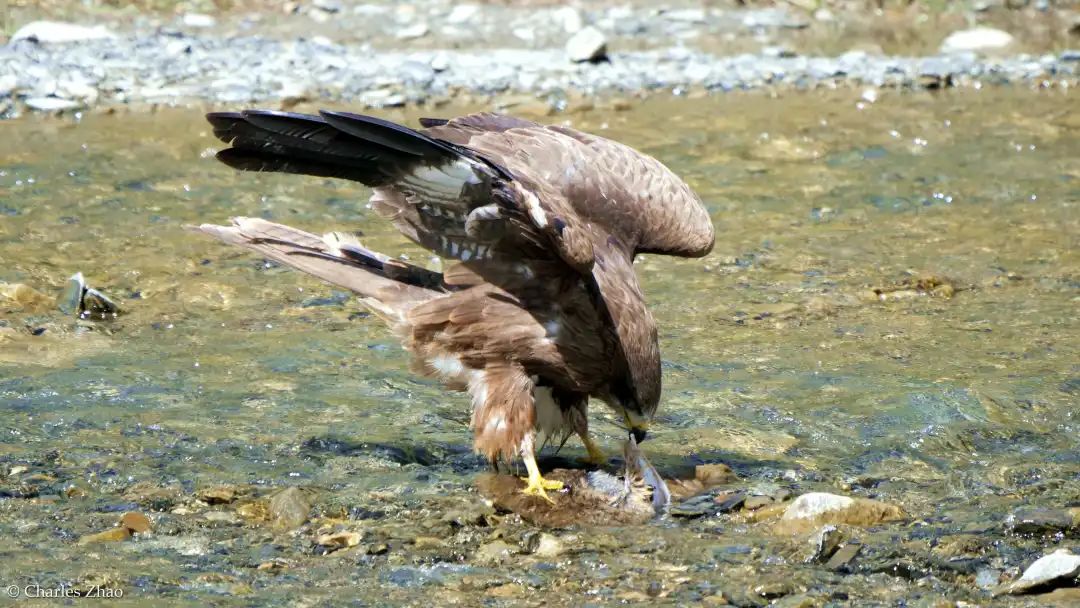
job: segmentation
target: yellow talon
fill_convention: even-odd
[[[546,490],[561,490],[564,486],[563,482],[544,479],[541,475],[533,454],[528,453],[523,456],[528,473],[528,477],[521,479],[527,483],[527,487],[521,491],[527,495],[538,496],[549,502],[554,504],[554,501],[547,495]]]
[[[580,435],[588,455],[581,460],[586,464],[599,467],[607,464],[608,459],[601,448],[587,435]]]

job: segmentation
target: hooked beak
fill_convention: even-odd
[[[624,412],[627,427],[631,435],[637,443],[641,443],[646,439],[649,426],[649,420],[636,415],[628,410]]]

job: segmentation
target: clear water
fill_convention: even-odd
[[[542,567],[536,558],[517,556],[496,567],[475,564],[472,552],[491,530],[447,532],[438,519],[449,509],[477,502],[472,480],[486,468],[470,451],[467,400],[406,372],[406,354],[378,321],[331,287],[185,230],[186,225],[251,214],[313,230],[363,229],[367,246],[428,260],[371,213],[362,187],[322,179],[234,173],[211,157],[216,145],[198,111],[170,110],[64,119],[34,117],[0,124],[0,283],[29,285],[47,297],[38,305],[0,297],[0,474],[7,497],[0,499],[0,582],[52,584],[101,579],[123,588],[132,603],[226,601],[287,605],[328,601],[366,605],[426,603],[433,588],[464,604],[546,599],[555,605],[626,600],[658,580],[668,601],[683,602],[773,575],[828,598],[832,590],[884,603],[929,594],[987,599],[969,585],[944,577],[931,587],[880,574],[844,577],[783,559],[785,542],[754,526],[676,522],[626,530],[577,530],[581,551]],[[986,90],[937,94],[886,92],[874,103],[860,102],[858,91],[649,100],[625,112],[593,111],[556,118],[636,146],[660,158],[690,182],[707,202],[719,233],[715,252],[701,261],[648,256],[637,265],[661,328],[665,394],[647,451],[662,471],[702,462],[726,462],[747,481],[872,496],[902,505],[914,520],[866,534],[867,543],[920,538],[918,532],[986,531],[1009,567],[1013,549],[1036,551],[1056,542],[993,537],[1014,506],[1080,506],[1080,133],[1074,92]],[[352,524],[391,546],[386,556],[312,555],[311,536],[281,534],[253,525],[206,526],[197,514],[153,513],[158,531],[147,539],[107,545],[77,545],[77,537],[110,528],[141,488],[171,488],[184,506],[197,490],[225,484],[267,490],[296,484],[318,489],[317,514],[353,511]],[[112,322],[75,321],[50,304],[76,270],[127,311]],[[598,403],[591,424],[612,452],[622,437]],[[417,548],[410,539],[426,535],[453,537],[443,548]],[[455,113],[441,109],[383,115],[394,120]],[[490,592],[497,582],[523,585],[510,600]],[[284,573],[254,568],[275,556],[289,561]],[[497,530],[527,530],[509,517]],[[661,541],[659,553],[637,548]]]

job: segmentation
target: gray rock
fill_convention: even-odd
[[[269,502],[270,515],[275,524],[281,528],[292,529],[303,525],[309,517],[311,506],[309,499],[301,489],[295,487],[291,487],[280,491],[273,495]]]
[[[43,44],[59,44],[108,39],[113,39],[117,37],[103,26],[87,26],[71,23],[51,21],[36,21],[23,26],[12,35],[11,41],[33,40]]]
[[[515,551],[513,546],[501,540],[496,540],[479,547],[474,555],[474,559],[478,564],[489,565],[496,565],[504,563]]]
[[[417,39],[426,36],[430,31],[429,26],[425,23],[421,22],[403,28],[397,31],[396,37],[401,40],[408,40]]]
[[[1013,36],[1005,31],[986,27],[977,27],[971,29],[954,32],[945,38],[940,47],[941,53],[972,52],[983,52],[1001,49],[1010,45],[1013,41]]]
[[[401,79],[408,83],[424,88],[429,86],[435,75],[435,71],[429,64],[411,60],[405,62],[398,67],[397,71]]]
[[[566,6],[552,11],[551,16],[553,22],[560,25],[564,32],[568,34],[573,34],[584,28],[584,19],[579,11],[575,7]]]
[[[1075,521],[1073,516],[1068,510],[1033,507],[1017,509],[1006,518],[1005,526],[1008,531],[1014,534],[1028,535],[1059,534],[1074,531],[1080,532],[1080,521]]]
[[[594,27],[588,26],[580,30],[569,39],[564,48],[572,62],[588,62],[602,60],[606,55],[607,40],[603,33]]]
[[[472,20],[480,11],[480,6],[473,4],[457,4],[450,12],[446,18],[446,23],[454,25],[459,25],[464,24]]]
[[[842,534],[834,525],[826,525],[821,528],[810,537],[811,549],[811,553],[806,561],[819,563],[829,559],[836,553],[844,539]]]
[[[800,496],[793,501],[784,512],[782,519],[786,520],[799,519],[811,519],[830,511],[845,509],[854,505],[854,500],[848,497],[819,492],[811,492]]]
[[[451,64],[449,56],[445,53],[438,53],[430,60],[429,65],[436,72],[441,72],[449,69]]]
[[[565,543],[559,538],[551,534],[544,532],[540,532],[529,537],[526,546],[527,550],[534,555],[543,558],[554,558],[566,553],[566,548]]]
[[[833,570],[838,570],[845,567],[858,556],[861,550],[861,544],[846,544],[834,553],[832,557],[825,564],[826,568]]]
[[[1048,590],[1052,588],[1073,585],[1077,583],[1077,577],[1080,577],[1080,555],[1076,555],[1065,549],[1060,549],[1037,560],[1026,569],[1020,579],[1012,582],[997,590],[994,595],[1016,595]]]

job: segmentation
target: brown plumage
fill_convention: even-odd
[[[523,457],[530,474],[530,491],[543,495],[544,484],[533,458],[538,432],[558,442],[577,432],[594,458],[600,456],[587,434],[586,404],[590,396],[608,402],[639,435],[659,404],[661,379],[656,327],[633,270],[633,256],[645,252],[698,257],[710,252],[715,234],[704,206],[687,185],[656,160],[619,143],[563,127],[546,126],[507,116],[476,114],[450,120],[424,119],[422,132],[367,116],[326,112],[316,116],[266,111],[208,114],[216,135],[232,146],[217,157],[236,169],[286,172],[351,179],[373,187],[372,207],[411,240],[453,263],[441,275],[364,249],[355,239],[334,232],[322,237],[256,218],[234,218],[232,226],[203,225],[201,230],[354,291],[391,326],[414,356],[419,372],[440,377],[450,388],[469,391],[473,401],[472,424],[476,449],[492,459]]]

